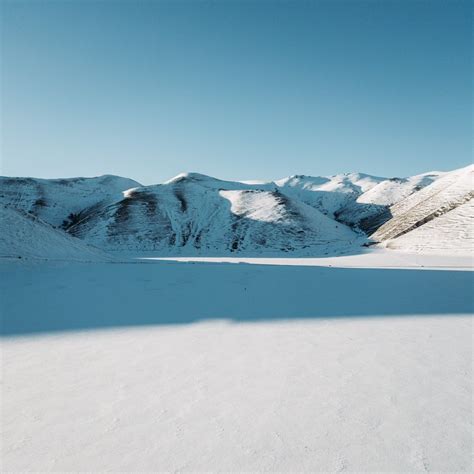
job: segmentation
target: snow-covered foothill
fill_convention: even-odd
[[[275,183],[283,194],[298,199],[332,217],[339,211],[350,203],[354,201],[362,194],[386,179],[361,173],[347,173],[326,177],[316,177],[301,175],[295,175],[275,181]]]
[[[470,166],[445,174],[432,184],[402,200],[389,209],[393,217],[384,224],[371,236],[374,241],[382,242],[390,248],[395,248],[410,251],[472,253],[474,243],[473,239],[474,211],[472,200],[474,196],[474,164]]]
[[[9,258],[26,259],[24,258],[63,260],[68,261],[110,261],[114,259],[102,251],[60,230],[54,228],[49,224],[35,216],[16,209],[0,206],[0,220],[1,224],[0,241],[0,258]]]
[[[55,227],[66,228],[79,220],[94,210],[113,201],[121,196],[123,191],[141,185],[134,180],[112,175],[105,175],[100,177],[86,178],[47,179],[15,177],[0,177],[0,204],[10,206],[35,215]]]
[[[337,214],[337,219],[353,227],[358,228],[369,234],[373,232],[384,223],[391,218],[390,207],[424,188],[432,183],[443,174],[436,171],[406,178],[393,178],[382,181],[365,192],[360,195],[355,201],[350,202],[342,209]]]
[[[427,222],[421,226],[413,229],[397,238],[386,241],[385,244],[388,248],[418,253],[435,253],[444,254],[474,256],[474,199],[467,202],[438,217]]]

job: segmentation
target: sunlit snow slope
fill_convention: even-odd
[[[376,231],[371,237],[376,241],[384,242],[390,248],[418,251],[433,251],[437,252],[446,250],[457,253],[470,253],[473,249],[474,206],[472,200],[474,196],[474,165],[447,173],[429,186],[401,201],[389,209],[393,217]]]

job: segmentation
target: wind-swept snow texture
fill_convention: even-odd
[[[70,228],[72,234],[105,249],[125,251],[157,251],[162,253],[193,254],[265,253],[297,252],[311,254],[322,254],[348,250],[360,237],[344,225],[326,216],[318,210],[300,201],[287,197],[272,183],[255,185],[225,181],[194,173],[179,176],[163,184],[136,188],[126,192],[123,198],[96,212]]]
[[[393,217],[376,231],[371,237],[376,241],[383,242],[390,248],[395,248],[410,251],[442,252],[447,251],[457,253],[471,254],[474,249],[473,245],[474,209],[472,198],[474,197],[474,165],[466,167],[446,174],[439,178],[436,182],[392,206],[390,210]]]
[[[34,215],[0,205],[0,220],[1,224],[0,241],[0,258],[29,258],[80,261],[109,261],[113,259],[100,250],[51,226]]]

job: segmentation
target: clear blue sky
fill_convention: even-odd
[[[2,0],[2,153],[1,174],[44,177],[89,176],[110,173],[132,177],[146,184],[165,180],[182,171],[195,171],[229,179],[274,179],[291,174],[325,175],[356,170],[384,176],[404,176],[434,169],[446,170],[467,165],[471,160],[472,110],[472,2],[451,0],[402,1],[192,1],[42,1]]]

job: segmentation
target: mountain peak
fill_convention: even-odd
[[[210,176],[195,172],[183,172],[164,182],[163,184],[168,184],[191,180],[198,181],[219,181],[218,179]]]

